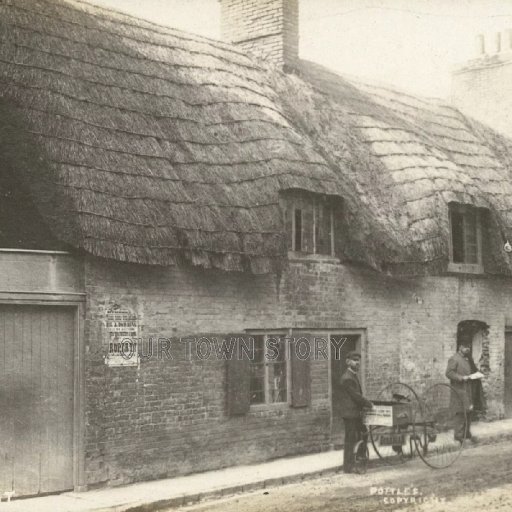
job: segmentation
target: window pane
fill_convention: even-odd
[[[317,254],[331,255],[331,208],[323,202],[319,201],[316,208],[315,236],[316,238],[316,250]]]
[[[310,199],[305,202],[303,209],[303,214],[302,223],[303,231],[302,250],[303,252],[312,253],[314,252],[314,206],[313,201]]]
[[[295,221],[294,228],[294,251],[302,251],[302,209],[294,209],[294,217]]]
[[[475,211],[469,211],[464,214],[464,232],[465,252],[464,257],[465,263],[478,263],[478,256],[477,233],[477,217]]]
[[[268,342],[268,351],[269,357],[267,365],[268,369],[269,403],[283,402],[287,402],[287,379],[286,342],[284,338],[276,336],[270,336],[267,338]]]
[[[269,365],[269,374],[270,384],[269,388],[270,392],[269,395],[269,399],[271,403],[282,402],[287,402],[286,364],[285,361],[281,363],[273,363]]]
[[[264,385],[264,365],[263,364],[259,365],[251,365],[250,369],[251,373],[250,378],[250,404],[257,404],[265,402]]]
[[[252,404],[265,403],[265,398],[264,385],[265,367],[263,358],[264,354],[264,337],[261,335],[254,335],[254,359],[250,363],[250,403]]]
[[[254,340],[254,361],[251,361],[255,364],[263,364],[264,362],[264,336],[262,335],[255,335],[253,336]]]
[[[281,335],[267,335],[266,340],[266,361],[271,363],[278,362],[282,362],[286,360],[286,347],[285,338]]]
[[[451,214],[452,243],[453,253],[453,262],[458,263],[464,263],[464,224],[463,215],[458,212],[452,211]]]

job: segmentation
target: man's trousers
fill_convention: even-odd
[[[454,418],[454,439],[461,442],[465,439],[471,439],[472,435],[470,430],[471,422],[471,412],[467,411],[465,417],[463,412],[459,412],[455,413]]]
[[[343,466],[344,472],[351,472],[354,467],[354,448],[358,441],[362,440],[363,433],[366,429],[362,422],[362,418],[344,418],[345,431],[344,448],[344,453]]]

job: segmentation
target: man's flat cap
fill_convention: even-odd
[[[359,352],[355,351],[350,351],[347,355],[347,359],[361,359],[361,355]]]

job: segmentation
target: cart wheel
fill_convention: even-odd
[[[460,455],[463,448],[463,439],[458,439],[455,434],[455,428],[460,421],[460,430],[465,437],[467,421],[465,412],[461,412],[459,419],[451,411],[456,410],[464,411],[463,401],[459,393],[449,385],[444,383],[438,383],[426,389],[421,401],[421,413],[416,419],[416,434],[415,438],[417,451],[422,460],[432,468],[445,468],[453,464]]]
[[[367,442],[363,440],[357,442],[354,448],[354,469],[356,473],[362,474],[366,473],[369,456],[369,452]]]
[[[389,425],[368,425],[371,444],[375,452],[386,464],[393,465],[403,463],[412,458],[416,450],[415,437],[415,418],[419,415],[420,404],[417,394],[410,386],[402,383],[393,383],[382,389],[373,401],[377,407],[380,404],[392,404],[397,414],[389,418]]]

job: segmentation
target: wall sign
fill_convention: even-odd
[[[118,304],[113,304],[108,307],[105,314],[105,320],[108,343],[108,351],[105,360],[106,364],[110,366],[137,366],[139,362],[138,346],[139,324],[137,314],[130,309],[123,307]]]

